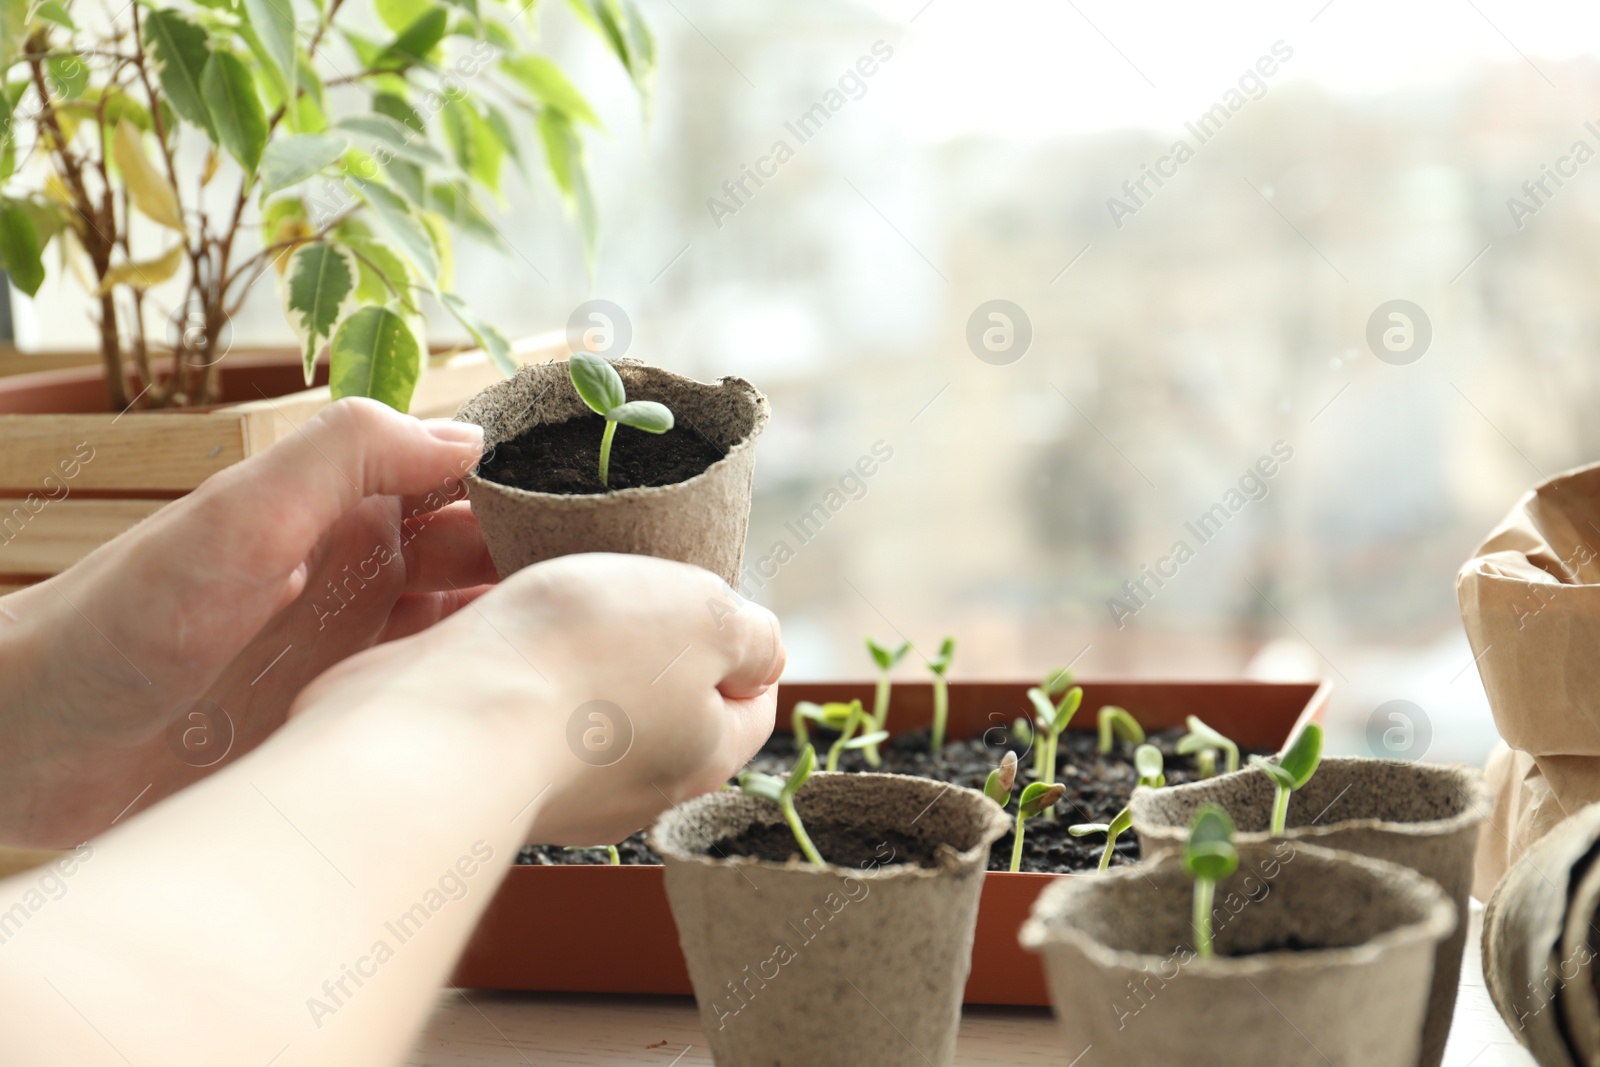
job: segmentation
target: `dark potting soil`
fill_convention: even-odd
[[[599,482],[599,454],[606,420],[598,415],[587,415],[553,424],[534,426],[515,438],[497,445],[480,465],[479,475],[501,484],[525,490],[559,494],[597,494],[616,489],[670,485],[697,476],[722,457],[723,451],[693,428],[680,422],[664,434],[653,434],[619,424],[611,448],[607,487]]]
[[[806,830],[819,854],[832,864],[848,868],[867,869],[877,865],[912,865],[924,867],[935,867],[937,846],[891,830],[864,831],[823,823],[806,825]],[[782,863],[793,857],[804,858],[787,823],[752,827],[740,834],[714,843],[707,854],[715,856],[742,856]]]
[[[1053,821],[1043,816],[1030,820],[1025,828],[1022,867],[1023,872],[1058,873],[1096,870],[1104,847],[1104,837],[1073,838],[1066,827],[1081,822],[1108,823],[1126,804],[1138,779],[1132,763],[1133,746],[1119,741],[1111,754],[1103,756],[1096,751],[1097,735],[1092,731],[1070,731],[1060,738],[1057,779],[1067,790]],[[988,746],[980,738],[949,742],[938,760],[929,752],[929,731],[925,729],[893,737],[882,749],[882,772],[916,775],[979,789],[1003,756],[1005,745]],[[1194,758],[1175,754],[1175,745],[1185,732],[1176,729],[1153,733],[1146,739],[1164,752],[1168,785],[1182,784],[1199,778]],[[792,735],[774,735],[751,762],[749,769],[780,775],[787,774],[798,752]],[[517,860],[522,864],[606,863],[605,852],[567,852],[542,846],[525,847]],[[661,862],[645,845],[642,831],[619,846],[623,864]],[[1013,744],[1019,758],[1019,770],[1008,812],[1014,822],[1016,797],[1032,780],[1032,754]],[[1014,835],[1010,830],[991,847],[989,870],[1008,871]],[[1137,836],[1130,830],[1121,836],[1111,862],[1114,866],[1138,861]],[[785,826],[778,826],[781,854],[747,853],[781,860],[798,850]],[[855,773],[869,769],[858,752],[844,752],[838,769]],[[807,827],[820,853],[831,862],[847,866],[822,843],[816,828]],[[830,736],[822,730],[815,739],[819,762],[825,760]],[[882,836],[869,845],[867,859]]]

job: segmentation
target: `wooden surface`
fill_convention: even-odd
[[[582,1065],[637,1065],[644,1067],[703,1067],[711,1062],[692,999],[669,997],[621,997],[445,991],[406,1065],[410,1067],[578,1067]],[[1079,1051],[1061,1048],[1049,1012],[1043,1009],[968,1008],[962,1021],[956,1062],[964,1067],[1020,1067],[1069,1064]],[[1478,953],[1482,911],[1474,905],[1461,993],[1443,1067],[1532,1067],[1534,1060],[1520,1048],[1497,1014],[1483,985]],[[1079,1061],[1079,1067],[1111,1064],[1109,1058],[1096,1059],[1092,1050]]]

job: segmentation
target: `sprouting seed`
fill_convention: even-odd
[[[758,772],[747,772],[739,776],[739,787],[743,793],[764,799],[779,806],[802,852],[811,863],[819,867],[826,865],[807,833],[794,805],[794,797],[814,770],[816,761],[814,747],[808,743],[803,748],[798,759],[786,779]]]
[[[1212,921],[1216,883],[1234,873],[1240,861],[1234,842],[1234,825],[1226,810],[1216,805],[1207,803],[1196,812],[1182,859],[1185,868],[1194,880],[1192,923],[1196,954],[1203,958],[1213,956]]]
[[[931,751],[937,757],[944,747],[948,714],[948,684],[946,676],[952,661],[955,648],[954,636],[946,636],[941,644],[939,651],[927,664],[933,675],[933,691],[934,703],[931,739]]]
[[[616,845],[597,845],[595,846],[568,846],[563,849],[568,852],[587,851],[603,851],[607,853],[609,865],[620,865],[620,854]]]
[[[1250,762],[1268,774],[1273,780],[1276,790],[1270,832],[1277,837],[1285,832],[1289,804],[1292,793],[1305,787],[1315,773],[1320,763],[1323,741],[1323,730],[1317,723],[1308,723],[1286,749],[1276,763],[1258,755],[1252,756]]]
[[[1098,868],[1102,872],[1108,869],[1118,838],[1132,826],[1131,807],[1125,807],[1108,823],[1087,823],[1068,826],[1068,833],[1075,837],[1083,837],[1098,833],[1106,834],[1106,843]],[[1138,776],[1137,785],[1153,788],[1159,788],[1165,785],[1164,760],[1161,751],[1153,745],[1143,744],[1136,749],[1134,762]]]
[[[1186,720],[1189,732],[1179,741],[1175,749],[1179,755],[1195,755],[1201,778],[1216,776],[1216,757],[1219,752],[1225,753],[1227,773],[1233,773],[1239,769],[1239,749],[1236,743],[1206,724],[1196,716],[1190,715]]]
[[[1145,742],[1146,736],[1145,731],[1136,719],[1125,709],[1119,706],[1106,705],[1102,707],[1098,714],[1098,752],[1103,755],[1110,754],[1118,737],[1136,746]]]
[[[792,719],[796,743],[803,746],[809,742],[809,732],[806,726],[807,721],[836,731],[840,734],[830,747],[826,763],[826,771],[836,771],[841,753],[847,750],[861,750],[888,740],[889,734],[885,731],[875,731],[856,736],[856,730],[871,721],[858,699],[847,703],[831,702],[820,705],[807,701],[797,702]]]
[[[588,352],[576,352],[570,357],[569,373],[573,386],[584,403],[606,420],[599,455],[599,478],[602,486],[609,487],[609,460],[617,425],[621,424],[654,434],[662,434],[672,429],[675,421],[672,412],[663,404],[652,401],[627,401],[625,387],[619,374],[609,361]]]

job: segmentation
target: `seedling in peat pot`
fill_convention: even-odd
[[[910,641],[905,641],[893,649],[880,645],[872,637],[866,637],[865,643],[879,671],[879,675],[876,683],[872,716],[873,730],[885,731],[891,692],[890,672],[907,654],[911,648]],[[866,747],[864,753],[869,766],[878,767],[881,761],[875,745]]]
[[[1251,756],[1251,763],[1265,772],[1272,778],[1276,788],[1276,793],[1272,815],[1271,833],[1277,837],[1285,832],[1289,801],[1293,792],[1304,787],[1314,774],[1320,763],[1323,741],[1323,730],[1317,723],[1308,723],[1275,763],[1261,756]]]
[[[618,423],[650,433],[661,434],[674,428],[674,415],[665,405],[652,401],[627,401],[625,387],[619,374],[607,360],[588,352],[576,352],[570,357],[569,372],[572,383],[580,398],[606,421],[599,454],[599,478],[602,485],[609,488],[609,461],[613,441]]]
[[[1025,821],[1050,809],[1066,794],[1065,786],[1035,782],[1025,788],[1019,798],[1014,842],[1010,868],[1011,873],[1019,871],[1022,855]]]
[[[1226,767],[1228,774],[1238,770],[1240,753],[1236,743],[1207,725],[1196,716],[1190,715],[1186,720],[1189,731],[1177,744],[1176,750],[1179,755],[1195,755],[1201,778],[1216,776],[1216,757],[1219,751],[1226,754]]]
[[[1078,824],[1068,827],[1069,834],[1078,838],[1098,833],[1104,833],[1107,839],[1098,870],[1103,871],[1108,869],[1117,841],[1121,834],[1131,827],[1131,807],[1125,807],[1107,824],[1092,823]],[[1153,788],[1165,786],[1164,761],[1161,751],[1153,745],[1142,744],[1136,749],[1134,762],[1138,775],[1138,785]]]
[[[831,702],[820,705],[805,700],[796,704],[792,719],[794,735],[798,744],[806,745],[810,738],[805,723],[809,721],[839,732],[839,736],[830,747],[826,765],[828,772],[837,770],[838,760],[842,751],[864,749],[888,739],[889,735],[886,731],[877,731],[855,736],[855,731],[870,721],[858,699],[849,703]]]
[[[764,799],[779,806],[804,856],[816,866],[825,866],[825,862],[810,839],[794,806],[794,797],[814,770],[816,761],[814,746],[806,744],[786,780],[758,772],[747,772],[739,776],[739,786],[743,793]]]
[[[1181,861],[1194,880],[1192,925],[1196,954],[1203,959],[1214,955],[1211,929],[1216,883],[1234,873],[1240,861],[1234,843],[1234,824],[1226,811],[1218,805],[1208,804],[1197,810]]]
[[[943,641],[938,652],[928,665],[934,677],[933,684],[934,707],[931,740],[931,753],[937,757],[944,747],[948,714],[948,684],[946,675],[953,659],[955,641],[952,636],[946,636]]]
[[[1146,738],[1145,731],[1135,718],[1123,707],[1107,705],[1101,708],[1098,714],[1098,750],[1101,755],[1111,754],[1117,737],[1135,745],[1142,745]]]
[[[1007,751],[1002,759],[1000,767],[990,773],[982,791],[1003,810],[1009,803],[1012,789],[1014,785],[1018,762],[1015,752]]]
[[[1047,784],[1055,782],[1057,754],[1060,734],[1064,731],[1081,705],[1083,695],[1082,688],[1071,684],[1071,673],[1064,669],[1047,677],[1042,685],[1028,690],[1027,694],[1036,711],[1036,736],[1043,739],[1035,760],[1035,778]],[[1059,692],[1060,701],[1053,703],[1052,698]]]
[[[614,845],[605,845],[603,846],[568,846],[563,849],[568,852],[589,851],[606,851],[610,865],[620,865],[620,854],[618,848]]]

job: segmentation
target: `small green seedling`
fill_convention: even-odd
[[[1196,716],[1190,715],[1186,720],[1189,731],[1177,744],[1176,750],[1179,755],[1195,755],[1201,778],[1216,776],[1216,757],[1219,752],[1225,753],[1227,773],[1238,771],[1240,755],[1237,744],[1207,725]]]
[[[1025,787],[1019,798],[1013,850],[1009,869],[1013,872],[1019,871],[1022,855],[1025,821],[1053,808],[1065,794],[1065,786],[1035,782]]]
[[[1006,808],[1009,803],[1015,780],[1018,762],[1015,752],[1008,750],[1002,759],[1000,767],[990,773],[982,791],[1002,809]]]
[[[620,865],[620,854],[618,848],[614,845],[604,845],[602,846],[568,846],[563,849],[568,852],[587,851],[606,851],[610,865]]]
[[[1145,731],[1135,718],[1125,709],[1119,706],[1108,706],[1101,707],[1098,716],[1098,750],[1101,755],[1111,754],[1117,737],[1137,746],[1143,744],[1146,738]]]
[[[946,636],[942,642],[939,651],[927,664],[933,675],[933,689],[934,703],[931,742],[931,752],[937,757],[944,748],[948,715],[948,684],[946,675],[953,659],[955,640],[952,636]]]
[[[786,780],[758,772],[747,772],[739,776],[739,787],[744,794],[759,797],[779,806],[802,852],[811,863],[820,867],[826,865],[808,835],[794,805],[794,797],[814,770],[816,762],[814,746],[806,744]]]
[[[649,433],[662,434],[674,428],[674,415],[665,405],[652,401],[627,401],[625,387],[619,374],[609,361],[589,352],[574,352],[570,359],[569,372],[572,383],[580,398],[606,421],[599,454],[599,476],[602,486],[608,487],[610,453],[617,426],[623,424]]]
[[[1107,824],[1092,823],[1078,824],[1068,827],[1069,833],[1077,838],[1099,833],[1105,834],[1107,839],[1098,870],[1103,871],[1108,869],[1118,838],[1131,827],[1131,807],[1125,807]],[[1142,744],[1136,749],[1134,761],[1138,775],[1138,785],[1153,788],[1165,786],[1164,761],[1161,751],[1153,745]]]
[[[806,726],[807,721],[836,731],[840,734],[829,749],[826,765],[827,771],[836,771],[841,753],[846,750],[860,750],[887,740],[889,736],[886,731],[877,731],[855,736],[856,730],[870,721],[860,701],[855,699],[849,703],[831,702],[821,705],[805,701],[796,703],[792,719],[793,729],[797,744],[804,745],[809,743],[809,732]]]
[[[1025,752],[1034,744],[1034,731],[1031,722],[1025,717],[1019,716],[1012,721],[1011,728],[1011,739],[1022,747]]]
[[[1203,959],[1214,954],[1211,929],[1216,883],[1234,873],[1238,866],[1239,858],[1234,843],[1234,825],[1226,810],[1214,804],[1205,804],[1198,810],[1193,821],[1182,859],[1185,868],[1194,880],[1192,923],[1196,954]]]
[[[1271,832],[1275,837],[1285,832],[1290,798],[1293,792],[1304,787],[1312,777],[1320,764],[1323,741],[1323,730],[1317,723],[1308,723],[1275,763],[1261,756],[1252,756],[1250,762],[1268,774],[1273,780],[1276,792],[1272,815]]]
[[[874,695],[874,704],[871,718],[874,731],[885,731],[891,693],[891,671],[909,652],[912,646],[908,640],[893,649],[880,645],[870,636],[864,640],[879,672]],[[879,766],[881,761],[875,745],[865,748],[865,757],[868,764],[873,767]]]
[[[1048,784],[1055,782],[1057,755],[1060,735],[1066,728],[1081,705],[1083,694],[1081,687],[1073,685],[1070,671],[1063,669],[1048,675],[1042,685],[1028,689],[1027,694],[1036,711],[1036,735],[1043,739],[1036,754],[1035,775],[1038,780]],[[1052,698],[1060,694],[1059,702],[1053,702]]]

